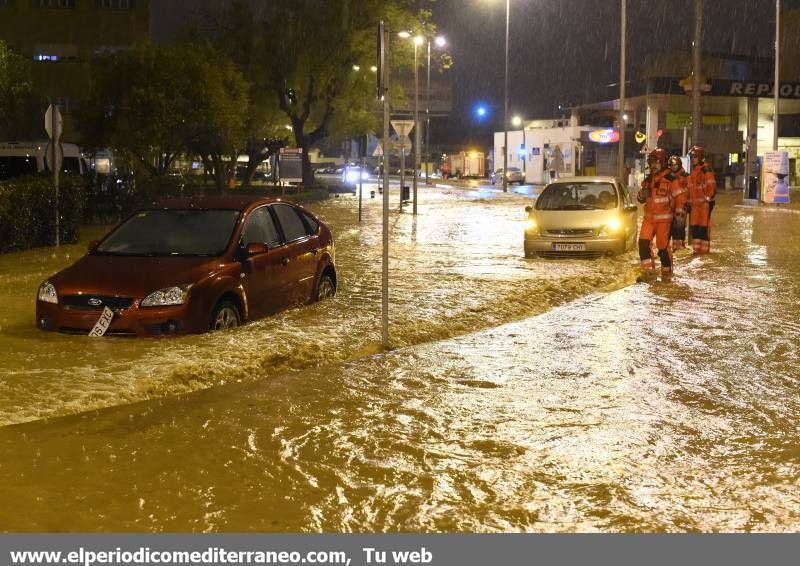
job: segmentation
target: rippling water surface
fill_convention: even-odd
[[[728,195],[715,212],[714,254],[697,258],[680,255],[674,282],[627,285],[632,257],[586,262],[525,261],[519,254],[519,197],[487,202],[446,194],[417,220],[394,216],[394,262],[409,267],[393,289],[393,328],[397,351],[362,356],[377,349],[380,247],[378,217],[368,217],[366,229],[352,229],[350,203],[335,200],[320,209],[337,230],[343,293],[330,304],[298,309],[225,335],[152,342],[102,341],[91,348],[129,348],[128,373],[103,370],[137,393],[140,381],[150,383],[149,402],[0,429],[0,526],[10,530],[128,531],[478,531],[795,531],[800,529],[800,372],[797,365],[800,213],[736,208]],[[56,337],[53,342],[74,348],[72,357],[97,358],[99,350],[81,355],[81,338]],[[175,397],[163,396],[177,385],[204,390]],[[198,352],[215,352],[212,363],[194,359]],[[618,290],[588,294],[589,289],[615,284]],[[49,375],[79,375],[78,368]],[[27,340],[45,340],[33,332]]]
[[[297,308],[229,332],[171,339],[88,338],[41,332],[34,327],[35,294],[39,284],[51,274],[68,265],[84,253],[86,243],[103,232],[90,228],[79,245],[28,251],[0,256],[0,340],[0,424],[8,424],[153,398],[228,383],[253,380],[288,369],[301,369],[357,357],[380,350],[381,254],[381,202],[367,198],[363,224],[358,226],[355,198],[336,198],[310,207],[331,225],[335,237],[340,285],[338,296],[329,303]],[[421,190],[420,216],[391,212],[391,278],[390,299],[392,344],[398,347],[455,336],[538,313],[615,280],[629,268],[630,258],[605,259],[593,262],[538,262],[524,259],[520,250],[526,197],[501,195],[472,191]]]

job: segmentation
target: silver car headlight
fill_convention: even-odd
[[[38,291],[38,300],[43,302],[57,304],[58,302],[58,297],[57,292],[53,284],[46,280],[40,287]]]
[[[525,227],[525,231],[526,235],[536,236],[540,235],[540,230],[535,220],[531,218],[526,220]]]
[[[185,302],[192,284],[187,284],[160,289],[152,292],[143,299],[140,305],[144,307],[155,306],[165,306],[180,305]]]
[[[601,236],[612,236],[620,233],[622,226],[621,222],[617,217],[613,217],[600,228],[599,234]]]

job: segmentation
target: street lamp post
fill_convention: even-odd
[[[504,101],[504,137],[503,160],[503,193],[508,191],[507,167],[508,147],[508,85],[509,75],[508,71],[509,67],[509,34],[510,12],[510,0],[506,0],[506,18],[505,41],[505,78]]]
[[[425,175],[425,179],[426,185],[430,183],[429,177],[430,157],[429,153],[430,131],[430,95],[431,83],[430,79],[431,73],[431,41],[428,37],[427,46],[427,64],[426,68],[427,74],[426,101],[426,106],[425,149],[424,153],[426,166]],[[434,40],[438,47],[443,47],[446,43],[445,39],[441,36],[437,36]]]
[[[421,142],[419,116],[419,91],[418,68],[418,58],[417,60],[418,47],[422,44],[424,40],[422,36],[414,36],[414,83],[415,87],[414,118],[414,130],[415,134],[414,149],[414,161],[413,192],[413,215],[417,215],[417,206],[418,200],[417,196],[418,188],[418,181],[420,161],[420,146]]]

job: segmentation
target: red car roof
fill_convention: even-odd
[[[151,205],[154,208],[179,209],[193,208],[202,209],[220,209],[243,210],[254,204],[264,204],[276,202],[284,202],[280,199],[257,196],[209,196],[165,198],[158,201]]]

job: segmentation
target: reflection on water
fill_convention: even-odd
[[[338,296],[329,303],[295,309],[230,332],[165,340],[106,338],[99,340],[41,332],[34,327],[34,299],[39,284],[52,273],[74,262],[85,251],[85,243],[97,238],[102,230],[89,230],[80,245],[30,251],[0,256],[0,298],[6,307],[0,317],[0,424],[9,424],[264,377],[286,369],[301,369],[355,358],[380,350],[380,316],[381,202],[367,199],[362,227],[357,224],[357,200],[340,197],[312,207],[331,225],[336,239],[340,287]],[[591,262],[533,261],[522,258],[521,242],[526,198],[519,196],[493,199],[477,198],[474,191],[449,190],[444,192],[422,190],[419,216],[391,213],[391,333],[393,345],[398,347],[451,337],[528,316],[612,282],[630,270],[630,258],[604,259]]]
[[[239,366],[270,377],[94,413],[0,429],[0,525],[9,530],[130,531],[331,531],[335,532],[460,531],[796,531],[800,526],[800,454],[796,438],[800,422],[797,291],[800,251],[793,243],[799,232],[795,216],[774,214],[763,226],[758,216],[772,213],[717,207],[715,253],[699,258],[680,256],[675,282],[632,285],[607,294],[588,296],[535,317],[446,340],[330,364],[300,372],[271,372],[262,364],[221,357],[234,372]],[[506,291],[527,283],[523,273],[539,277],[540,263],[520,260],[507,248],[508,277],[452,275],[451,285],[408,284],[420,295],[443,298],[420,315],[421,326],[453,318],[470,317],[470,307],[493,323],[502,317],[490,299],[471,292],[473,286]],[[312,307],[245,328],[225,338],[231,348],[253,343],[244,360],[255,355],[257,329],[275,335],[270,364],[296,356],[292,325],[317,319]],[[336,361],[331,343],[354,349],[370,341],[350,336],[333,343],[328,333],[343,327],[362,335],[342,317],[324,325],[316,344]],[[349,290],[325,314],[344,309],[358,317],[356,298],[373,305],[372,285],[362,280],[359,294]],[[575,282],[598,263],[553,264]],[[759,246],[767,246],[766,265],[751,264],[746,258]],[[425,331],[397,324],[396,331],[407,341]],[[197,362],[167,356],[165,372]],[[199,348],[203,338],[179,342],[181,349]],[[786,238],[760,235],[760,229],[779,230]],[[349,243],[367,261],[374,254]],[[447,255],[468,253],[445,244]],[[566,287],[552,272],[547,282]],[[426,251],[432,262],[444,260],[437,253]],[[354,270],[360,259],[342,266]]]

